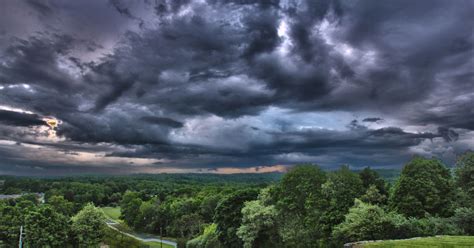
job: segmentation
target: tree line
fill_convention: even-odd
[[[355,172],[344,166],[334,171],[324,171],[316,165],[298,165],[283,175],[276,174],[215,176],[195,175],[173,175],[118,177],[47,178],[43,179],[6,177],[1,193],[36,192],[46,192],[46,204],[35,203],[33,195],[26,195],[19,199],[0,202],[0,239],[7,244],[18,242],[19,225],[29,226],[30,242],[50,242],[49,247],[93,247],[108,237],[107,229],[98,236],[88,236],[94,234],[91,230],[102,230],[101,212],[95,206],[120,206],[122,220],[130,227],[137,230],[176,238],[180,247],[196,248],[243,247],[247,248],[284,247],[340,247],[342,243],[363,240],[408,238],[418,236],[449,235],[474,235],[474,152],[469,152],[459,157],[454,169],[450,169],[439,160],[415,157],[404,166],[399,177],[393,181],[384,180],[375,170],[368,168]],[[117,244],[111,247],[139,247],[139,244]],[[41,236],[33,236],[34,230],[40,230]]]

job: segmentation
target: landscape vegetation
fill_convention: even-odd
[[[474,0],[44,0],[0,0],[0,248],[354,248],[383,247],[474,248]]]
[[[20,239],[20,227],[24,230],[22,240],[24,247],[97,247],[102,244],[111,247],[161,247],[161,242],[143,242],[132,236],[147,235],[165,240],[163,247],[211,248],[310,247],[341,247],[345,243],[366,240],[403,239],[415,237],[431,237],[411,240],[360,243],[353,247],[474,247],[474,229],[474,152],[469,152],[458,158],[455,168],[448,168],[440,160],[415,157],[406,163],[397,178],[384,179],[377,171],[387,175],[393,174],[367,167],[354,172],[345,165],[334,171],[324,171],[316,165],[296,165],[286,173],[218,175],[210,174],[174,174],[119,176],[92,176],[39,178],[4,176],[1,191],[3,195],[24,194],[18,198],[0,201],[0,238],[2,246],[9,247],[17,246]],[[45,192],[45,203],[38,202],[36,192]]]

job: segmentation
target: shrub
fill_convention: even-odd
[[[460,209],[456,209],[455,214],[453,217],[454,222],[458,227],[460,229],[464,232],[464,234],[470,235],[474,235],[474,209],[472,208],[458,208]]]

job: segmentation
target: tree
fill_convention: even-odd
[[[360,177],[349,169],[347,166],[342,166],[340,169],[330,174],[327,182],[322,185],[322,191],[324,200],[323,207],[323,213],[321,219],[321,229],[325,232],[325,237],[329,237],[332,232],[332,228],[344,221],[344,217],[348,212],[348,211],[354,204],[354,200],[363,194],[364,190]]]
[[[456,165],[456,185],[461,188],[465,196],[461,204],[467,206],[474,206],[474,152],[468,152],[458,158]]]
[[[220,242],[217,235],[217,224],[213,223],[206,227],[205,228],[203,234],[187,242],[186,248],[222,248],[224,247]]]
[[[4,241],[7,246],[10,247],[16,246],[18,241],[20,227],[23,223],[23,221],[20,210],[14,206],[7,205],[6,202],[0,201],[0,240]]]
[[[217,225],[217,234],[220,240],[225,247],[232,248],[239,248],[243,246],[242,241],[238,237],[236,233],[241,224],[242,218],[242,213],[241,211],[244,205],[244,202],[256,199],[257,193],[255,190],[240,190],[233,193],[228,196],[221,201],[216,208],[214,219],[214,221]]]
[[[474,208],[459,208],[455,210],[455,214],[453,217],[454,221],[461,230],[463,230],[464,234],[469,235],[474,235]]]
[[[263,248],[268,247],[268,248],[281,246],[277,228],[277,215],[278,213],[274,205],[266,204],[268,195],[268,189],[264,189],[260,194],[258,200],[250,201],[246,202],[244,207],[242,210],[242,225],[238,228],[237,235],[244,241],[244,248]]]
[[[322,235],[320,228],[321,204],[321,186],[326,180],[326,175],[318,166],[310,165],[301,165],[293,167],[282,179],[280,185],[276,188],[275,192],[277,200],[275,204],[278,212],[278,217],[280,225],[279,229],[279,233],[285,244],[289,246],[310,247],[314,245]]]
[[[80,247],[97,247],[105,235],[105,229],[107,228],[105,222],[106,219],[102,211],[94,206],[92,203],[89,203],[80,211],[72,218],[72,230],[75,236],[75,240],[76,240]]]
[[[140,213],[138,219],[140,219],[140,228],[145,231],[148,232],[153,233],[157,233],[160,231],[159,228],[159,220],[160,214],[158,213],[159,209],[158,205],[159,205],[155,198],[150,200],[142,203],[140,207]]]
[[[385,182],[375,170],[373,170],[369,167],[365,167],[362,171],[359,172],[359,177],[361,178],[364,189],[367,190],[369,189],[371,185],[375,185],[377,188],[380,194],[384,195],[388,195],[388,193],[385,187]]]
[[[53,195],[48,199],[47,204],[48,204],[56,211],[66,216],[72,216],[74,208],[74,204],[72,202],[65,200],[63,196]]]
[[[349,213],[345,216],[345,220],[334,228],[333,235],[337,241],[351,242],[363,240],[374,240],[392,238],[393,232],[395,228],[395,223],[392,222],[392,218],[379,206],[368,204],[356,199],[354,207],[350,208]]]
[[[439,160],[433,159],[427,159],[419,157],[414,157],[403,169],[400,177],[395,184],[391,195],[390,202],[391,207],[396,211],[403,214],[408,217],[423,217],[427,214],[438,216],[448,216],[452,212],[453,188],[451,176],[449,171]]]
[[[24,227],[25,229],[25,243],[27,243],[29,247],[66,247],[68,239],[68,234],[70,231],[70,223],[67,217],[57,212],[51,207],[47,205],[37,206],[36,210],[29,212],[26,218]]]
[[[123,196],[122,200],[120,204],[121,208],[121,214],[120,218],[124,220],[127,224],[133,227],[136,227],[139,222],[140,224],[140,207],[143,201],[139,198],[139,194],[137,192],[133,192],[127,191]]]
[[[387,198],[385,195],[381,194],[379,190],[376,186],[377,185],[370,185],[366,192],[360,199],[364,202],[371,204],[378,205],[382,205],[386,203]]]

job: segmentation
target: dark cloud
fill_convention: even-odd
[[[0,20],[0,106],[34,112],[30,114],[0,110],[0,138],[5,141],[25,144],[15,150],[0,142],[0,152],[8,163],[24,166],[22,170],[34,163],[15,151],[32,147],[58,151],[75,163],[74,157],[81,157],[80,152],[101,154],[103,158],[150,159],[150,164],[193,168],[242,167],[284,163],[315,162],[330,166],[346,163],[361,166],[372,161],[382,166],[397,166],[413,154],[432,155],[449,158],[473,146],[474,128],[473,96],[474,68],[473,1],[367,1],[261,0],[209,1],[169,0],[128,2],[119,0],[66,2],[55,1],[39,2],[26,0],[6,2]],[[51,116],[60,120],[56,140],[48,140],[47,134],[30,127],[44,124],[41,116]],[[50,169],[60,163],[39,158],[42,168]],[[140,163],[128,160],[122,170],[131,170]]]
[[[162,125],[174,128],[179,128],[183,127],[183,123],[172,119],[170,118],[163,117],[149,116],[143,116],[145,117],[140,118],[140,120],[152,124]]]
[[[31,126],[46,125],[45,121],[42,120],[38,115],[34,114],[22,113],[13,111],[1,110],[0,111],[0,123],[7,124],[5,125],[24,126]]]
[[[361,121],[366,122],[376,122],[383,121],[383,119],[378,117],[367,117],[369,118],[365,118]]]

